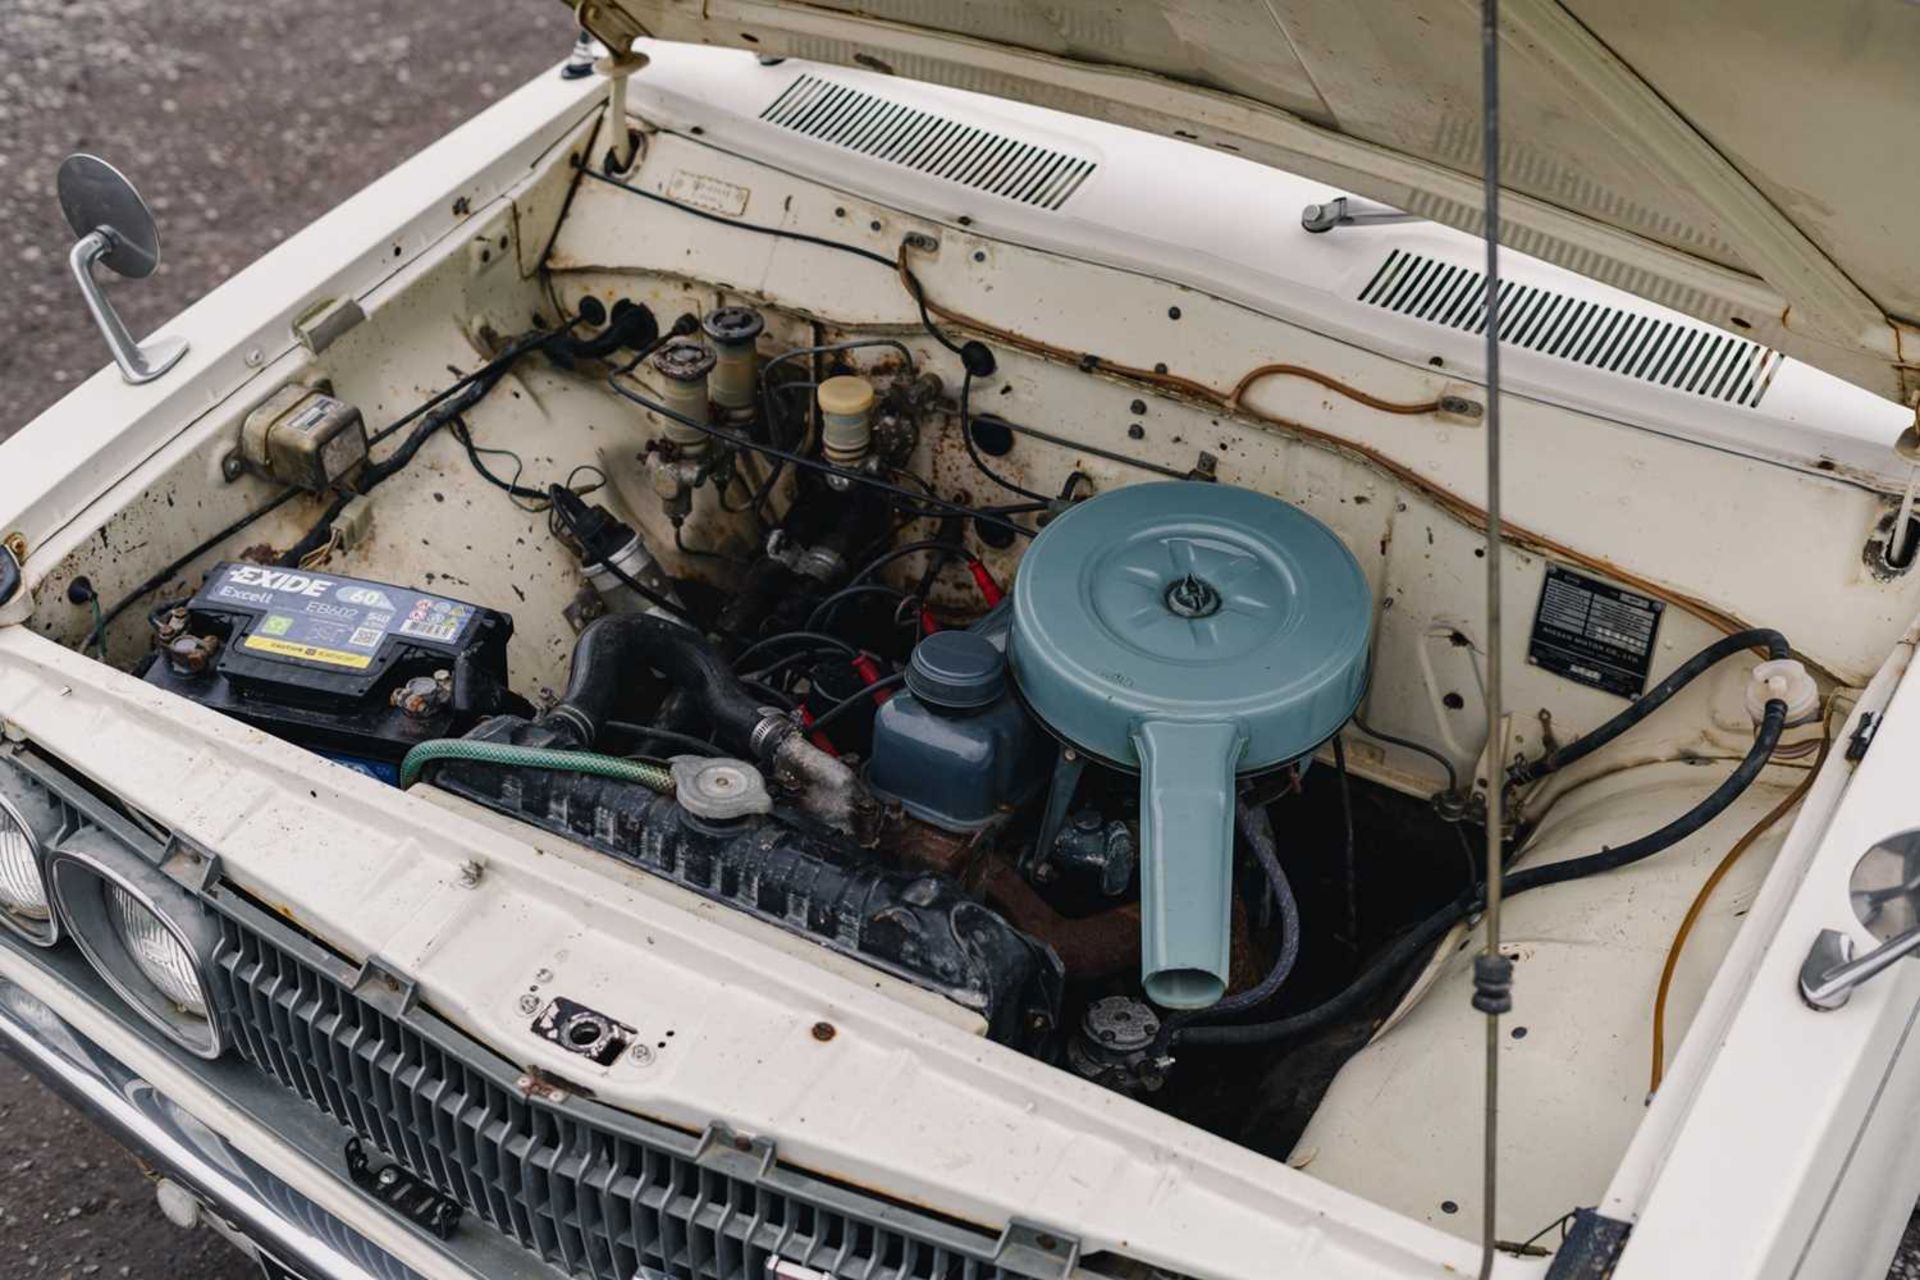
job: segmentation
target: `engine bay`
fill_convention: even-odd
[[[1421,1140],[1389,1103],[1401,1045],[1436,1044],[1471,1016],[1466,940],[1483,902],[1486,790],[1504,789],[1509,891],[1534,904],[1617,875],[1644,891],[1604,918],[1591,905],[1546,907],[1515,953],[1543,1004],[1606,973],[1638,1038],[1655,981],[1677,1042],[1785,828],[1769,829],[1697,929],[1679,978],[1663,951],[1706,870],[1819,759],[1837,695],[1861,678],[1909,586],[1866,569],[1771,630],[1755,575],[1724,591],[1658,568],[1633,520],[1602,517],[1543,488],[1513,540],[1510,647],[1527,653],[1511,724],[1480,717],[1478,511],[1456,480],[1482,408],[1440,371],[1326,351],[1193,292],[942,228],[663,133],[645,134],[632,169],[608,173],[588,128],[556,152],[521,194],[442,246],[324,349],[297,353],[168,449],[61,564],[62,611],[33,625],[161,690],[393,786],[432,788],[590,849],[952,1002],[987,1040],[1443,1226],[1470,1215],[1433,1190],[1471,1162],[1464,1128]],[[1580,1061],[1551,1025],[1582,1020],[1573,1002],[1524,1026],[1573,1113],[1604,1097],[1614,1128],[1582,1168],[1515,1196],[1515,1221],[1590,1190],[1625,1143],[1645,1089],[1642,1044]],[[1833,546],[1855,557],[1885,504],[1839,480],[1758,469],[1764,482],[1824,504]],[[1688,447],[1660,439],[1595,449],[1593,489],[1614,465],[1646,477],[1640,500],[1675,508],[1688,480],[1656,464]],[[1075,329],[1122,305],[1160,328],[1108,356]],[[758,222],[705,208],[687,172],[794,214]],[[1699,564],[1738,544],[1740,511],[1689,512]],[[1577,944],[1564,970],[1539,956],[1601,918],[1632,932],[1610,956]],[[1547,413],[1519,423],[1521,457],[1545,477],[1565,423]],[[1440,1173],[1403,1186],[1390,1171],[1429,1156]],[[1036,304],[1071,281],[1084,305]]]

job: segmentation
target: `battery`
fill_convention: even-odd
[[[444,596],[350,577],[239,562],[217,565],[196,595],[183,607],[157,619],[160,650],[145,672],[146,681],[389,782],[397,780],[397,763],[416,743],[462,734],[483,717],[525,706],[508,690],[506,650],[513,623],[507,614]]]

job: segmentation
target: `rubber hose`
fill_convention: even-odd
[[[1267,974],[1254,987],[1226,997],[1205,1009],[1173,1014],[1164,1020],[1148,1057],[1158,1057],[1181,1029],[1204,1019],[1210,1021],[1259,1007],[1274,996],[1292,973],[1299,955],[1300,923],[1297,901],[1279,861],[1271,820],[1265,807],[1249,806],[1242,799],[1236,806],[1238,827],[1265,874],[1278,909],[1281,938],[1280,950]]]
[[[1521,785],[1545,776],[1579,760],[1626,732],[1713,665],[1742,650],[1764,646],[1770,659],[1786,658],[1790,651],[1786,637],[1771,628],[1754,628],[1727,635],[1681,664],[1654,687],[1613,718],[1572,743],[1533,761],[1522,761],[1508,768],[1509,781]]]
[[[442,739],[420,743],[408,751],[401,764],[399,786],[404,790],[416,782],[427,765],[437,761],[456,760],[586,774],[639,784],[663,795],[674,789],[670,771],[662,766],[586,752],[523,747],[505,743],[467,739]]]
[[[1322,1004],[1291,1017],[1265,1023],[1195,1026],[1175,1031],[1168,1039],[1170,1044],[1241,1046],[1270,1043],[1315,1030],[1348,1015],[1414,957],[1484,905],[1484,886],[1476,887],[1414,926],[1374,959],[1345,989]],[[1694,833],[1731,805],[1756,777],[1778,743],[1788,709],[1784,701],[1770,700],[1751,747],[1736,769],[1713,792],[1685,814],[1648,835],[1592,855],[1506,875],[1503,892],[1507,896],[1629,865],[1658,853]]]
[[[1788,704],[1778,699],[1769,701],[1752,746],[1733,772],[1695,808],[1656,831],[1632,841],[1579,858],[1515,871],[1505,877],[1506,892],[1512,893],[1580,878],[1631,864],[1660,851],[1693,834],[1730,805],[1747,789],[1766,763],[1783,730]]]
[[[768,717],[760,702],[746,690],[725,658],[698,634],[678,623],[647,615],[625,614],[601,617],[582,631],[575,644],[567,689],[561,701],[541,719],[547,726],[571,725],[577,735],[584,726],[586,738],[578,745],[590,748],[607,722],[616,718],[619,695],[632,686],[632,673],[637,666],[651,667],[697,705],[718,730],[718,742],[752,755],[754,730]]]

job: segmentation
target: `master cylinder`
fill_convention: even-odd
[[[710,421],[710,397],[709,375],[716,365],[715,353],[698,341],[678,340],[669,343],[654,354],[651,363],[661,379],[661,400],[679,416],[703,424]],[[663,430],[666,439],[673,443],[680,456],[696,456],[705,453],[710,442],[709,436],[697,428],[663,416]]]
[[[715,361],[708,383],[713,403],[731,419],[752,417],[756,406],[759,364],[757,340],[764,328],[764,320],[756,310],[742,306],[727,306],[710,311],[702,323],[702,330],[712,345]]]

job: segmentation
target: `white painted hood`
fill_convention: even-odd
[[[1505,243],[1765,343],[1905,404],[1920,394],[1920,170],[1911,153],[1920,129],[1920,3],[1908,0],[1502,0]],[[1245,156],[1467,230],[1478,229],[1480,6],[1470,0],[1002,0],[969,4],[890,0],[577,0],[584,25],[616,48],[640,34],[863,67],[1100,118]]]

